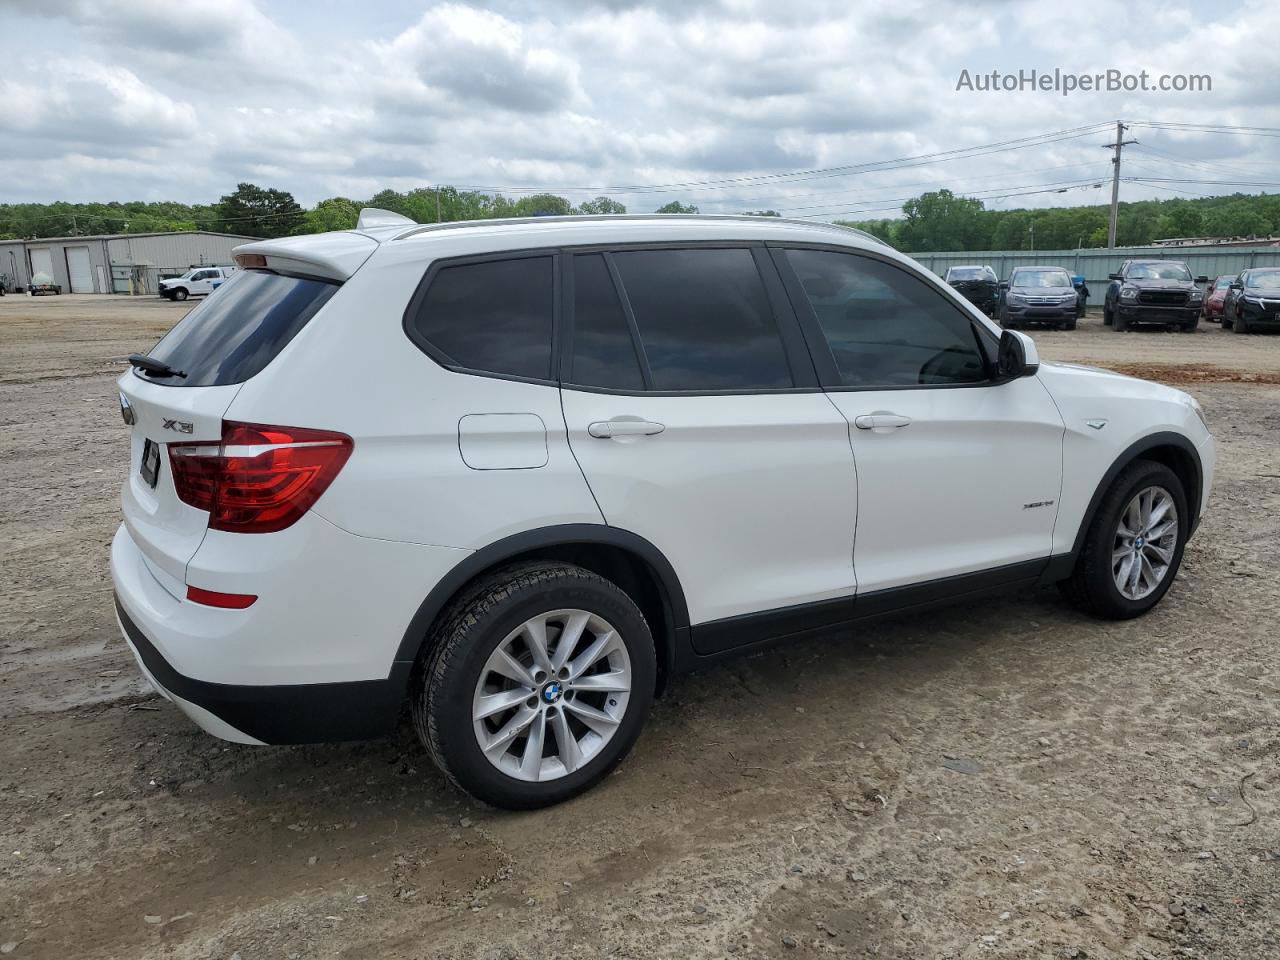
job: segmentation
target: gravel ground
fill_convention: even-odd
[[[245,748],[209,739],[145,686],[114,627],[106,562],[127,451],[112,384],[128,352],[147,348],[188,306],[125,297],[0,298],[0,547],[6,588],[0,603],[0,952],[18,958],[198,958],[887,957],[1259,957],[1280,955],[1280,680],[1273,648],[1280,628],[1280,454],[1280,337],[1105,331],[1095,316],[1070,333],[1034,333],[1046,358],[1090,362],[1185,385],[1200,399],[1220,442],[1220,472],[1212,503],[1170,596],[1146,619],[1121,624],[1088,621],[1044,589],[866,627],[834,641],[798,643],[678,680],[657,709],[634,755],[597,791],[552,810],[515,816],[481,807],[448,789],[408,732],[385,742],[288,748]]]

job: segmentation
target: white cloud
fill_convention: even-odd
[[[779,2],[760,0],[548,0],[542,3],[433,3],[406,16],[388,0],[329,11],[303,0],[230,0],[199,10],[156,0],[10,0],[6,36],[57,35],[60,58],[12,56],[0,78],[0,200],[165,198],[210,201],[247,178],[292,191],[305,203],[336,193],[364,197],[385,186],[401,189],[441,182],[488,187],[602,187],[729,179],[913,155],[1062,129],[1113,117],[1280,126],[1277,80],[1257,64],[1258,39],[1280,30],[1280,7],[1269,0],[1247,0],[1235,9],[1188,0],[1077,1],[1070,9],[1042,2],[945,3],[940,0]],[[678,196],[707,210],[767,207],[835,215],[941,185],[975,191],[1109,175],[1103,133],[1031,149],[869,175],[687,187]],[[1026,67],[1092,72],[1113,67],[1214,74],[1211,94],[980,94],[955,91],[958,72]],[[1134,171],[1208,176],[1212,165],[1264,172],[1280,153],[1280,140],[1143,131],[1142,144],[1210,167],[1186,168],[1134,150]],[[992,204],[1100,202],[1097,191],[991,201]],[[675,195],[617,193],[634,210],[652,209]],[[1153,189],[1126,183],[1125,196],[1157,195]]]

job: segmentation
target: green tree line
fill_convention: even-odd
[[[577,203],[551,193],[512,197],[446,186],[420,188],[404,192],[385,189],[366,199],[330,197],[306,209],[287,191],[243,183],[214,203],[141,202],[0,204],[0,238],[35,238],[103,234],[208,230],[263,238],[354,228],[361,207],[372,206],[395,211],[421,224],[503,217],[579,214],[618,214],[628,212],[623,204],[605,195]],[[943,190],[923,194],[904,204],[902,218],[839,222],[866,230],[904,251],[1071,249],[1106,245],[1108,209],[1103,205],[1037,209],[987,210],[981,201]],[[1263,237],[1280,232],[1280,195],[1237,195],[1140,201],[1120,205],[1117,243],[1123,246],[1145,245],[1159,238],[1195,236],[1222,237]],[[674,200],[655,209],[659,213],[698,213],[698,206]],[[776,210],[743,211],[755,216],[779,216]]]
[[[190,205],[173,202],[48,203],[0,204],[0,239],[56,237],[122,233],[144,233],[201,230],[261,237],[305,234],[354,228],[361,207],[378,207],[399,213],[419,223],[427,223],[509,217],[584,214],[626,214],[625,205],[604,195],[576,204],[551,193],[514,198],[445,186],[415,189],[405,193],[386,189],[365,200],[331,196],[305,210],[289,192],[243,183],[215,203]],[[697,206],[673,201],[655,209],[660,213],[698,213]],[[777,215],[771,211],[761,211],[759,215]]]
[[[983,250],[1046,250],[1106,247],[1109,208],[1104,205],[1033,209],[987,210],[980,200],[959,196],[946,189],[923,194],[903,204],[902,218],[839,222],[870,232],[904,252]],[[1266,237],[1280,232],[1280,195],[1237,195],[1140,201],[1118,204],[1117,246],[1143,246],[1157,239],[1180,237]]]

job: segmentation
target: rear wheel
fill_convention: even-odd
[[[485,802],[508,809],[530,809],[557,803],[583,792],[607,775],[627,754],[643,726],[655,689],[656,659],[653,640],[644,617],[629,596],[612,583],[584,569],[565,563],[538,562],[509,566],[483,579],[457,600],[432,638],[412,701],[415,728],[437,764],[454,783]]]
[[[1156,605],[1171,586],[1181,562],[1190,519],[1185,492],[1178,477],[1167,466],[1139,459],[1124,469],[1104,497],[1087,532],[1083,547],[1072,576],[1059,585],[1070,602],[1087,612],[1107,619],[1126,619],[1142,615]]]

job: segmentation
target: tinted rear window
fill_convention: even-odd
[[[790,388],[794,383],[770,303],[750,250],[739,248],[625,251],[613,254],[635,317],[656,391]]]
[[[239,271],[210,297],[180,320],[148,354],[185,373],[185,377],[146,377],[158,383],[175,386],[212,386],[242,383],[259,373],[293,338],[338,289],[338,284],[259,271]]]
[[[553,261],[550,255],[448,266],[438,271],[415,314],[410,316],[409,329],[419,343],[448,365],[508,376],[545,380],[550,378],[554,303]]]

